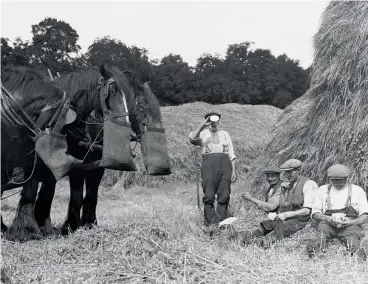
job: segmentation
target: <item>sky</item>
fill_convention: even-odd
[[[74,1],[29,1],[25,2],[2,0],[1,5],[1,36],[14,40],[17,36],[27,41],[32,39],[31,26],[37,24],[47,17],[52,17],[70,24],[80,34],[78,43],[84,53],[95,39],[107,36],[120,40],[128,46],[144,47],[148,50],[150,59],[159,59],[171,53],[178,54],[191,66],[195,66],[198,57],[205,53],[225,55],[228,45],[247,41],[254,42],[253,48],[269,49],[276,56],[285,53],[291,58],[299,61],[303,68],[309,67],[313,60],[313,37],[318,30],[321,16],[329,1],[238,1],[234,2],[204,1],[136,1],[132,2],[124,1]]]

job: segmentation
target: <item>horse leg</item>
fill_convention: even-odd
[[[86,195],[83,202],[83,206],[82,225],[90,228],[94,225],[97,225],[96,213],[96,209],[98,196],[98,191],[102,178],[104,174],[104,168],[99,168],[86,172]]]
[[[77,171],[69,174],[70,192],[70,198],[67,217],[61,229],[61,234],[65,235],[69,233],[69,231],[74,231],[78,229],[81,225],[80,211],[83,201],[83,190],[85,175],[83,171]]]
[[[54,197],[56,184],[56,180],[50,171],[44,175],[43,181],[40,189],[38,195],[35,206],[34,214],[37,222],[43,235],[45,236],[49,235],[53,233],[54,229],[52,225],[50,215],[52,202]]]
[[[38,189],[39,179],[35,176],[28,182],[23,186],[23,188],[17,211],[16,216],[8,232],[9,237],[11,240],[15,240],[24,241],[41,237],[41,232],[39,227],[34,216],[34,206],[37,194]]]

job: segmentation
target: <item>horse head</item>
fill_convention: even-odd
[[[147,81],[143,83],[139,80],[134,72],[129,70],[125,70],[124,73],[127,77],[134,94],[133,105],[131,113],[129,117],[132,124],[132,129],[135,133],[135,140],[140,141],[144,164],[149,175],[166,175],[171,173],[166,139],[165,130],[163,125],[159,102],[151,90]]]

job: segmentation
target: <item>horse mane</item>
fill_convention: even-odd
[[[23,90],[27,89],[27,91],[31,91],[35,89],[36,84],[35,83],[39,84],[44,85],[48,84],[48,80],[47,75],[40,70],[35,68],[27,67],[6,67],[1,69],[1,79],[2,83],[6,85],[6,88],[11,92],[18,88],[22,88]]]
[[[70,93],[73,100],[77,100],[77,101],[81,98],[80,94],[76,97],[77,92],[83,89],[87,91],[86,93],[88,102],[91,102],[94,98],[102,76],[98,67],[90,67],[88,68],[84,68],[74,72],[65,74],[63,75],[55,81],[55,84],[64,90]],[[113,65],[108,64],[104,64],[104,68],[107,75],[114,78],[117,85],[119,89],[123,91],[126,96],[128,107],[131,112],[135,112],[133,94],[129,86],[129,82],[126,77],[124,73],[117,67]]]
[[[11,93],[17,92],[22,98],[22,106],[26,112],[32,112],[36,113],[48,105],[57,102],[62,96],[64,92],[49,82],[50,80],[47,74],[38,69],[30,67],[22,67],[3,67],[1,70],[1,81],[5,88]]]

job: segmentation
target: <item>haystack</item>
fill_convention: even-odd
[[[198,148],[189,143],[189,133],[204,121],[204,114],[209,111],[218,111],[223,115],[220,123],[220,127],[228,132],[232,138],[236,154],[238,156],[237,169],[240,178],[245,178],[250,166],[251,161],[261,154],[270,139],[270,130],[272,126],[283,111],[273,106],[257,105],[259,106],[234,104],[212,105],[201,102],[197,102],[178,106],[162,107],[161,109],[167,140],[172,173],[170,176],[156,177],[145,175],[139,144],[133,152],[138,156],[135,160],[138,168],[138,172],[109,172],[103,180],[108,185],[112,185],[119,181],[116,186],[143,185],[158,185],[164,182],[190,182],[196,180],[195,154],[198,154],[198,164],[201,160]],[[134,144],[130,145],[133,149]]]
[[[310,89],[305,94],[286,109],[272,130],[273,139],[268,145],[264,153],[252,166],[252,191],[257,191],[262,181],[260,170],[267,165],[279,165],[290,158],[300,159],[303,163],[302,173],[313,179],[320,185],[327,182],[326,169],[334,163],[341,163],[349,166],[352,171],[351,181],[367,189],[368,185],[368,2],[331,2],[323,14],[320,28],[314,38],[314,47],[315,51]]]

